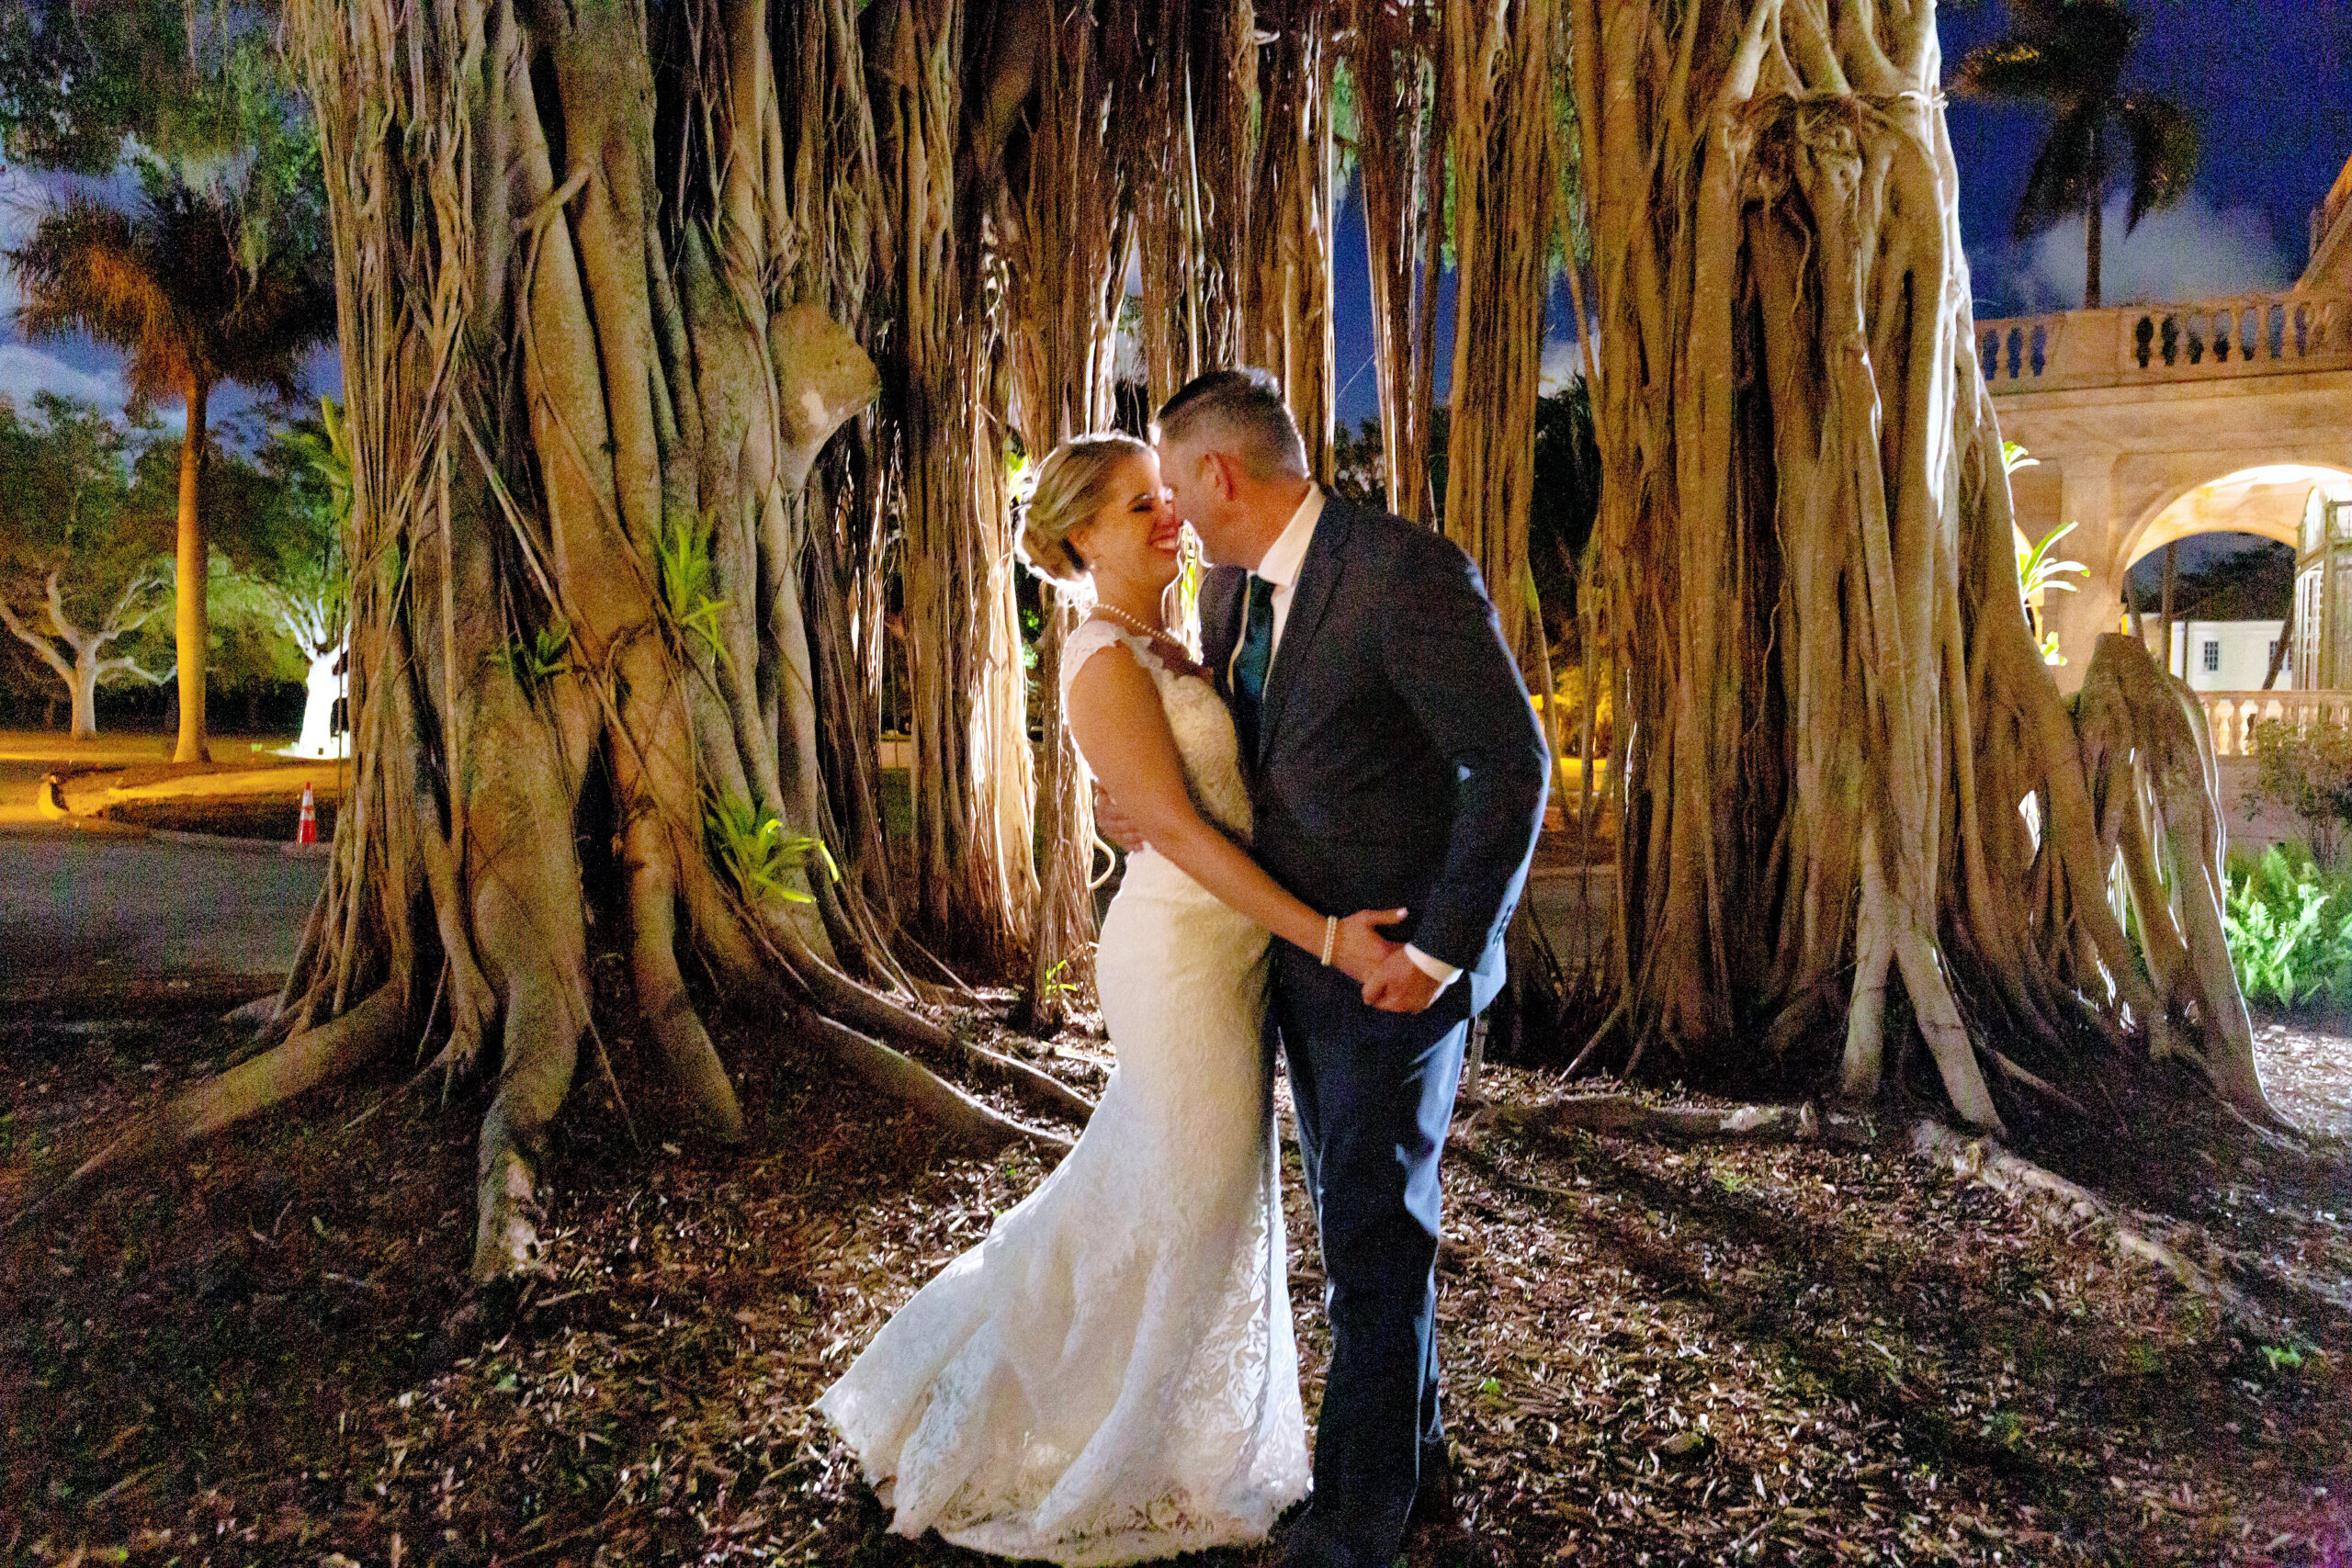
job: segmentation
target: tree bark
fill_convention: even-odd
[[[2159,662],[2167,674],[2184,673],[2174,669],[2177,662],[2185,662],[2176,651],[2176,644],[2181,642],[2175,616],[2175,604],[2177,578],[2177,541],[2165,544],[2164,552],[2160,613],[2162,645],[2158,654]]]
[[[2086,232],[2085,310],[2102,309],[2103,239],[2103,193],[2096,192],[2086,209]]]
[[[206,723],[207,668],[209,658],[209,555],[200,500],[209,386],[193,378],[183,387],[187,418],[178,478],[175,544],[176,588],[175,626],[177,682],[177,734],[173,760],[179,762],[209,762],[209,739]]]
[[[1330,473],[1335,426],[1330,258],[1332,241],[1332,141],[1330,94],[1333,56],[1324,0],[1258,0],[1253,20],[1263,32],[1258,53],[1258,102],[1243,297],[1244,359],[1277,376],[1302,435],[1310,473]]]
[[[71,682],[72,701],[71,738],[76,740],[96,739],[97,733],[95,704],[98,679],[98,660],[96,647],[85,645],[76,645]]]
[[[1033,463],[1063,440],[1114,425],[1113,363],[1117,319],[1132,235],[1126,179],[1114,138],[1118,17],[1103,28],[1083,8],[1056,17],[1035,38],[1035,90],[1023,119],[1022,174],[1007,190],[1001,221],[1010,304],[1026,329],[1012,333],[1015,417]],[[1046,623],[1039,639],[1034,693],[1042,742],[1038,810],[1038,883],[1023,1022],[1041,1037],[1057,1030],[1070,1004],[1092,994],[1088,960],[1095,929],[1091,883],[1095,857],[1091,791],[1063,716],[1060,682],[1061,653],[1078,609],[1048,588],[1041,598]]]
[[[1552,89],[1558,14],[1552,0],[1513,0],[1508,5],[1446,7],[1443,24],[1459,280],[1448,435],[1444,529],[1478,563],[1499,617],[1505,640],[1538,691],[1548,689],[1548,662],[1528,552],[1528,524],[1533,495],[1535,421],[1548,291],[1556,173]]]
[[[2199,871],[2189,892],[2138,924],[2158,955],[2134,948],[2107,900],[2111,871],[2155,895],[2159,860],[2202,868],[2218,809],[2201,734],[2155,670],[2107,655],[2071,716],[2034,648],[2016,581],[2013,513],[1994,413],[1976,363],[1932,7],[1724,0],[1643,11],[1574,0],[1574,62],[1592,174],[1599,375],[1595,419],[1605,467],[1598,551],[1620,694],[1618,1010],[1604,1041],[1623,1064],[1656,1044],[1675,1071],[1777,1072],[1871,1096],[1917,1059],[1965,1121],[1998,1125],[1996,1092],[2040,1095],[2099,1072],[2120,1048],[2192,1059],[2229,1100],[2262,1108],[2233,1019],[2242,1011]],[[2167,804],[2138,817],[2116,804],[2145,790]],[[2177,936],[2186,959],[2158,964]]]
[[[699,1010],[739,999],[831,1061],[951,1117],[966,1139],[1044,1138],[967,1100],[886,1043],[933,1044],[940,1031],[841,970],[896,973],[888,954],[854,951],[869,921],[825,919],[821,896],[857,914],[856,891],[823,875],[809,608],[795,525],[816,452],[874,396],[875,367],[850,334],[783,292],[841,231],[786,170],[772,35],[842,37],[846,0],[712,0],[658,12],[548,0],[458,0],[423,11],[297,0],[286,17],[317,107],[335,259],[352,462],[350,683],[356,760],[327,876],[271,1027],[279,1043],[240,1068],[234,1094],[168,1104],[122,1140],[142,1154],[220,1128],[428,1030],[453,1077],[498,1064],[478,1144],[475,1280],[541,1267],[537,1215],[548,1126],[570,1089],[583,1039],[601,1051],[588,967],[592,940],[614,946],[682,1122],[724,1142],[741,1136],[743,1115]],[[910,533],[965,640],[939,662],[1012,688],[1017,742],[1019,668],[988,622],[1006,616],[1000,510],[974,504],[1002,482],[983,402],[935,401],[975,384],[951,376],[916,382],[901,457],[933,506]],[[893,141],[922,201],[893,214],[895,238],[929,266],[944,249],[931,176],[950,167],[924,115],[945,108],[898,59],[880,74],[915,96],[916,137]],[[956,871],[984,885],[1026,863],[1027,823],[977,789],[982,839]],[[960,355],[954,294],[916,288],[934,350]],[[935,738],[951,773],[992,739],[951,717]],[[904,27],[947,19],[934,4],[898,8]],[[848,157],[818,177],[854,188]],[[685,958],[714,987],[689,992]]]
[[[1383,0],[1353,0],[1344,43],[1359,101],[1357,162],[1368,252],[1374,344],[1373,367],[1382,427],[1383,484],[1389,510],[1412,521],[1429,512],[1427,470],[1430,405],[1421,374],[1422,321],[1435,311],[1431,292],[1419,288],[1424,251],[1441,248],[1434,228],[1429,153],[1443,141],[1443,118],[1433,103],[1439,45],[1430,6]]]

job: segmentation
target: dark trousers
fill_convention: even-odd
[[[1271,1019],[1287,1064],[1307,1187],[1318,1222],[1326,1274],[1325,1304],[1332,1348],[1317,1430],[1313,1502],[1304,1528],[1331,1541],[1348,1560],[1385,1564],[1401,1540],[1425,1456],[1442,1455],[1434,1273],[1441,1221],[1439,1164],[1461,1072],[1467,1031],[1466,979],[1458,981],[1423,1015],[1388,1014],[1364,1006],[1357,984],[1286,943],[1278,943]]]

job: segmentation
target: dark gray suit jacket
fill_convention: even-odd
[[[1277,880],[1312,908],[1331,914],[1402,905],[1411,911],[1396,935],[1466,973],[1439,1005],[1481,1011],[1503,983],[1503,936],[1522,889],[1549,785],[1548,749],[1474,563],[1442,535],[1327,493],[1265,690],[1251,785],[1255,812],[1252,853]],[[1246,572],[1229,566],[1210,572],[1200,600],[1204,658],[1228,698],[1231,657],[1241,632]]]

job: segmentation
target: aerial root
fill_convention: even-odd
[[[136,1122],[53,1188],[18,1212],[8,1223],[11,1229],[56,1203],[85,1191],[101,1180],[139,1167],[366,1066],[394,1042],[407,1010],[401,987],[386,984],[339,1018],[292,1037],[277,1047],[200,1083]]]
[[[1002,1116],[903,1054],[834,1020],[812,1011],[805,1013],[802,1021],[810,1037],[833,1057],[878,1089],[902,1100],[922,1112],[952,1139],[976,1153],[989,1155],[1019,1143],[1039,1149],[1068,1150],[1073,1141],[1057,1134],[1025,1127]]]
[[[258,1035],[263,1034],[277,1018],[280,998],[275,991],[254,998],[222,1015],[220,1021],[225,1025]]]

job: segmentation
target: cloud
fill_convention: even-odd
[[[1543,345],[1539,376],[1539,388],[1546,396],[1560,391],[1568,381],[1583,374],[1585,368],[1580,344],[1575,338],[1550,338]]]
[[[2188,300],[2287,287],[2296,275],[2285,249],[2278,242],[2265,213],[2248,206],[2217,209],[2198,190],[2172,209],[2148,214],[2130,235],[2123,232],[2128,206],[2120,194],[2103,210],[2102,297],[2109,306]],[[2021,307],[2028,312],[2079,307],[2085,295],[2086,224],[2078,219],[2056,226],[2023,244],[2007,247],[2012,283]]]
[[[119,414],[125,394],[119,378],[81,369],[54,355],[21,344],[0,344],[0,397],[9,398],[21,407],[28,406],[34,393],[45,390],[93,402]]]

